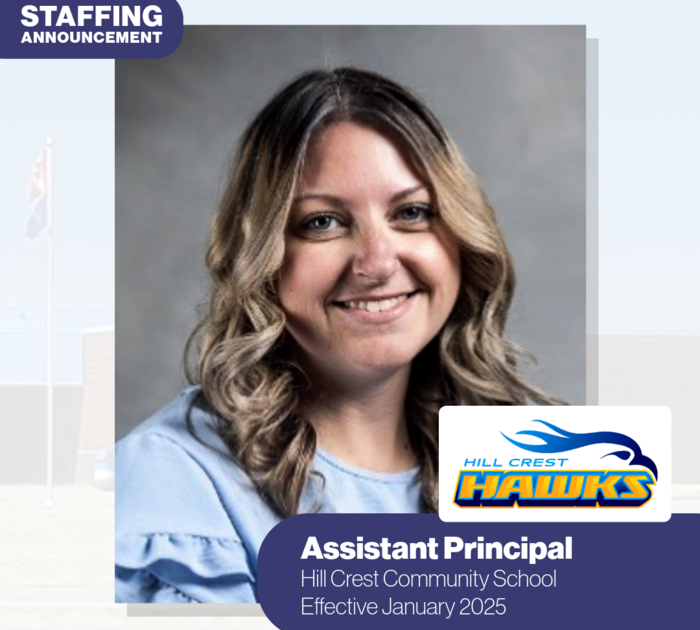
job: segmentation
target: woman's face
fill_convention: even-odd
[[[399,148],[388,137],[368,127],[342,121],[319,134],[309,147],[301,180],[289,220],[279,291],[289,332],[298,343],[313,374],[349,384],[389,374],[406,367],[440,330],[455,304],[461,279],[458,246],[437,217],[429,190]]]

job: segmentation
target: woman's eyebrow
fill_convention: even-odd
[[[427,190],[426,185],[420,184],[404,190],[397,193],[391,197],[391,203],[395,203],[400,201],[407,197],[408,197],[419,191],[423,190]]]
[[[310,193],[306,194],[301,194],[294,198],[293,203],[297,203],[308,200],[320,200],[338,206],[343,206],[347,204],[347,201],[340,197],[331,194],[319,193]],[[390,203],[396,203],[422,190],[427,190],[426,186],[422,184],[418,184],[418,185],[405,189],[394,194],[390,199]]]

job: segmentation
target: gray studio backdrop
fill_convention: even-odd
[[[576,405],[585,403],[585,28],[579,27],[196,27],[186,27],[182,43],[177,52],[162,60],[120,60],[116,62],[116,280],[117,302],[116,387],[116,437],[120,437],[170,399],[185,383],[182,367],[183,347],[208,288],[203,263],[207,233],[236,140],[256,112],[281,85],[303,70],[351,64],[388,75],[421,95],[445,124],[479,178],[497,212],[513,254],[518,274],[518,287],[508,335],[531,350],[540,361],[530,380]]]

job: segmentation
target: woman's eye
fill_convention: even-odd
[[[337,229],[342,226],[338,218],[329,214],[319,214],[306,218],[300,225],[300,231],[313,234],[323,234]]]
[[[420,204],[410,204],[399,209],[394,218],[396,220],[413,224],[427,222],[434,217],[435,213],[429,206]]]

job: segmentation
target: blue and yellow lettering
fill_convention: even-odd
[[[520,508],[537,507],[640,507],[652,498],[651,486],[655,485],[652,475],[647,471],[588,471],[584,470],[564,471],[521,471],[515,470],[502,472],[478,470],[462,470],[459,475],[453,503],[461,507],[512,507],[517,503]],[[521,461],[523,465],[529,465],[533,460],[511,459],[508,465],[513,466]],[[545,460],[535,460],[535,465],[544,466]],[[546,460],[547,464],[558,460]]]

